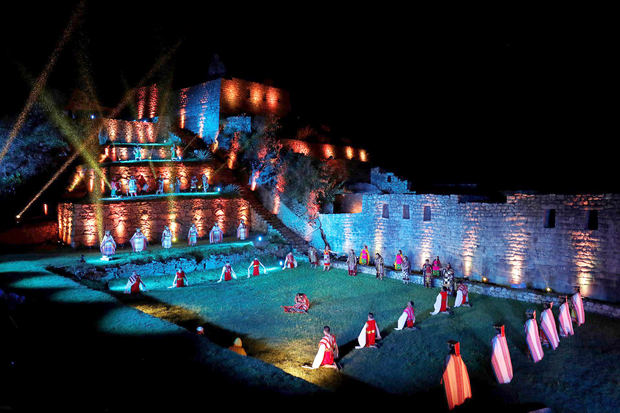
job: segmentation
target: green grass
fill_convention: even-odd
[[[439,387],[448,339],[461,341],[462,355],[470,373],[474,397],[497,397],[517,403],[540,402],[560,410],[589,411],[605,410],[610,401],[620,402],[620,392],[614,368],[620,352],[620,337],[617,333],[619,321],[592,314],[587,314],[587,324],[577,329],[574,337],[562,339],[557,351],[545,349],[545,358],[536,365],[528,359],[523,330],[524,310],[537,305],[471,294],[472,308],[456,308],[453,315],[430,315],[437,290],[390,280],[379,281],[365,273],[350,278],[344,270],[333,270],[327,273],[312,269],[305,263],[297,269],[273,272],[262,276],[216,284],[220,271],[189,274],[190,280],[195,286],[184,289],[167,289],[173,278],[164,280],[144,279],[149,287],[148,298],[167,306],[156,315],[174,321],[181,308],[192,314],[196,320],[242,337],[248,353],[308,381],[336,390],[347,380],[361,382],[389,393],[412,395]],[[300,368],[301,363],[312,362],[324,325],[330,325],[345,353],[341,361],[345,368],[342,375],[332,371],[311,371]],[[496,383],[490,364],[490,341],[494,334],[493,324],[497,321],[505,324],[515,375],[512,383],[500,386]],[[351,349],[369,311],[374,313],[384,338],[379,349]],[[394,331],[395,324],[408,300],[415,300],[418,331]],[[310,314],[287,314],[282,311],[280,305],[291,305],[296,292],[305,292],[311,300]],[[248,264],[242,269],[236,268],[238,274],[244,274]]]

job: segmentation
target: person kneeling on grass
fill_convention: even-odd
[[[283,306],[284,312],[291,313],[307,313],[310,305],[309,300],[306,295],[307,294],[302,293],[298,293],[295,297],[295,306]]]
[[[358,341],[359,345],[354,348],[359,349],[366,347],[376,348],[375,340],[381,339],[380,332],[373,313],[369,313],[368,318],[361,331],[358,337]]]
[[[283,267],[283,270],[287,268],[296,268],[297,266],[297,262],[295,258],[294,257],[292,252],[290,252],[286,255]]]
[[[184,287],[188,286],[189,284],[187,281],[187,277],[183,270],[177,267],[175,277],[173,281],[171,288],[175,288]]]
[[[256,276],[260,275],[260,269],[261,265],[264,271],[264,274],[266,274],[266,269],[264,265],[255,257],[254,259],[248,268],[248,277],[246,278],[250,278],[251,275]],[[252,273],[250,276],[250,269],[252,269]]]
[[[323,330],[324,335],[319,344],[319,348],[311,366],[304,365],[301,367],[312,369],[318,369],[319,367],[323,367],[336,369],[340,369],[340,367],[335,361],[338,357],[338,353],[339,353],[335,335],[331,334],[330,327],[326,325]]]
[[[434,311],[429,314],[434,315],[435,315],[439,313],[449,314],[449,308],[447,304],[447,299],[448,295],[446,287],[442,287],[442,289],[438,295],[437,294],[436,300],[434,306]]]
[[[415,322],[414,303],[413,301],[409,301],[406,307],[401,315],[398,320],[396,330],[403,330],[405,327],[414,330],[418,329],[414,325]]]
[[[143,291],[147,291],[146,285],[142,282],[140,274],[139,276],[135,270],[129,278],[124,291],[127,294],[137,294]]]
[[[458,307],[463,306],[471,307],[471,304],[469,303],[468,288],[466,284],[461,280],[459,280],[457,284],[458,285],[455,303],[454,307]]]
[[[219,280],[217,281],[218,283],[222,281],[222,278],[224,278],[224,281],[229,281],[233,279],[237,279],[236,274],[232,268],[230,263],[226,262],[225,266],[222,269],[221,275]]]

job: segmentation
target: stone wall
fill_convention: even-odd
[[[327,237],[334,251],[341,253],[353,248],[357,253],[366,243],[372,252],[380,252],[389,264],[399,249],[411,259],[414,270],[420,268],[426,258],[431,259],[438,255],[444,264],[451,263],[458,273],[480,280],[483,275],[493,283],[503,285],[519,284],[538,289],[549,287],[554,291],[569,293],[574,285],[580,285],[583,295],[606,301],[618,302],[620,295],[620,268],[618,256],[620,237],[616,227],[620,217],[620,195],[532,195],[516,193],[508,195],[505,203],[458,202],[463,199],[454,195],[410,194],[364,194],[361,213],[333,214],[321,214],[320,218]],[[588,229],[589,211],[596,211],[596,221],[597,229]],[[555,224],[552,228],[545,225],[551,210],[555,210]],[[324,246],[320,238],[311,240],[318,247]]]
[[[380,168],[376,167],[371,169],[371,184],[374,185],[383,191],[389,193],[405,193],[409,192],[409,184],[407,180],[402,180],[395,175],[391,172],[383,172]]]
[[[251,227],[251,216],[249,203],[242,198],[212,199],[196,197],[142,201],[138,200],[130,201],[105,202],[98,205],[90,203],[60,203],[58,207],[58,233],[61,241],[74,247],[89,247],[98,246],[104,230],[109,230],[118,244],[126,244],[134,233],[136,228],[140,228],[150,242],[159,244],[164,225],[168,225],[176,239],[186,241],[188,230],[192,222],[197,226],[199,238],[207,237],[212,226],[217,222],[226,235],[234,235],[241,218]]]
[[[345,160],[357,160],[363,162],[368,162],[368,154],[365,149],[357,148],[350,146],[342,146],[324,143],[317,143],[307,142],[303,140],[295,139],[281,139],[280,141],[286,149],[287,148],[296,153],[300,153],[318,159],[327,159],[329,158]]]

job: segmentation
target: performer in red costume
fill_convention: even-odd
[[[176,288],[189,286],[189,284],[187,280],[187,276],[181,268],[177,268],[176,271],[175,277],[173,281],[173,284],[171,288]]]
[[[454,307],[466,306],[470,307],[468,292],[468,289],[467,285],[462,281],[460,279],[457,283],[458,286],[457,291],[455,303]]]
[[[360,349],[366,347],[371,347],[376,348],[375,340],[381,339],[379,328],[374,317],[374,313],[369,313],[368,318],[361,331],[358,337],[358,341],[359,345],[355,349]]]
[[[414,303],[413,301],[409,301],[406,307],[401,315],[398,320],[396,330],[401,330],[407,328],[414,330],[418,328],[414,326],[415,322]]]
[[[289,312],[287,313],[293,312],[300,313],[304,312],[304,313],[308,311],[310,305],[309,300],[306,295],[307,294],[302,293],[298,293],[295,297],[295,305],[291,306],[282,306],[285,312]]]
[[[236,274],[232,268],[230,263],[228,261],[222,269],[221,275],[219,280],[217,281],[218,283],[222,281],[222,277],[225,281],[229,281],[233,279],[237,279]]]
[[[297,262],[295,258],[294,257],[292,252],[290,252],[286,255],[284,264],[282,269],[292,268],[296,268],[297,266]]]
[[[444,385],[449,409],[451,410],[456,406],[463,404],[465,400],[472,397],[471,388],[467,368],[461,357],[460,350],[460,342],[449,340],[450,352],[446,359],[442,381]]]
[[[323,271],[329,271],[331,268],[330,249],[326,246],[323,253]]]
[[[253,276],[258,276],[260,272],[260,267],[262,266],[265,275],[266,273],[266,269],[264,265],[255,257],[254,259],[248,268],[248,277],[249,279],[251,275]],[[250,275],[250,269],[252,269],[252,274]]]
[[[536,312],[532,310],[527,310],[526,313],[527,321],[526,319],[525,327],[526,341],[529,349],[532,360],[536,363],[540,361],[544,357],[544,353],[541,344],[539,333],[539,329],[536,320]]]
[[[503,325],[495,325],[494,328],[496,329],[497,335],[492,340],[492,352],[491,363],[498,383],[503,384],[510,383],[513,377],[513,372],[510,354],[508,349],[507,342],[505,335],[505,330]]]
[[[449,314],[448,310],[449,308],[447,304],[447,300],[448,296],[447,289],[446,287],[442,287],[442,289],[438,295],[437,294],[436,300],[434,306],[434,311],[429,314],[434,315],[435,315],[439,313]]]
[[[330,327],[325,325],[323,332],[325,333],[319,344],[319,348],[311,366],[301,366],[305,368],[316,369],[320,367],[339,369],[339,367],[335,361],[338,357],[338,348],[335,335],[331,334]]]
[[[140,274],[139,276],[135,270],[129,278],[124,291],[127,294],[137,294],[143,291],[147,291],[146,285],[142,282]]]

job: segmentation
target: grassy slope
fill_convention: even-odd
[[[447,339],[461,340],[462,353],[470,373],[474,396],[496,398],[513,403],[541,402],[562,410],[588,411],[605,410],[610,401],[620,402],[620,392],[614,366],[620,352],[618,321],[589,313],[585,327],[577,328],[576,335],[562,340],[557,351],[548,350],[540,363],[534,364],[527,357],[523,331],[523,314],[525,309],[534,305],[515,301],[472,295],[473,308],[457,308],[453,316],[429,316],[437,290],[388,280],[380,282],[368,274],[350,278],[342,269],[324,273],[303,264],[298,269],[274,272],[264,276],[218,284],[213,283],[220,273],[191,274],[191,278],[203,282],[189,289],[173,290],[165,288],[171,280],[166,280],[161,289],[151,281],[150,297],[164,303],[185,308],[197,315],[197,319],[241,336],[250,354],[273,364],[292,374],[335,390],[348,380],[363,382],[391,393],[415,394],[439,387]],[[299,368],[300,364],[312,361],[324,324],[331,326],[343,351],[344,378],[331,371],[310,371]],[[515,374],[513,382],[507,385],[497,386],[490,365],[490,340],[494,333],[492,325],[499,321],[505,323]],[[369,311],[374,312],[384,338],[380,349],[351,350]],[[394,331],[393,327],[405,304],[410,299],[414,299],[420,331]],[[291,305],[295,292],[304,292],[309,296],[312,306],[309,314],[284,314],[279,305]]]

